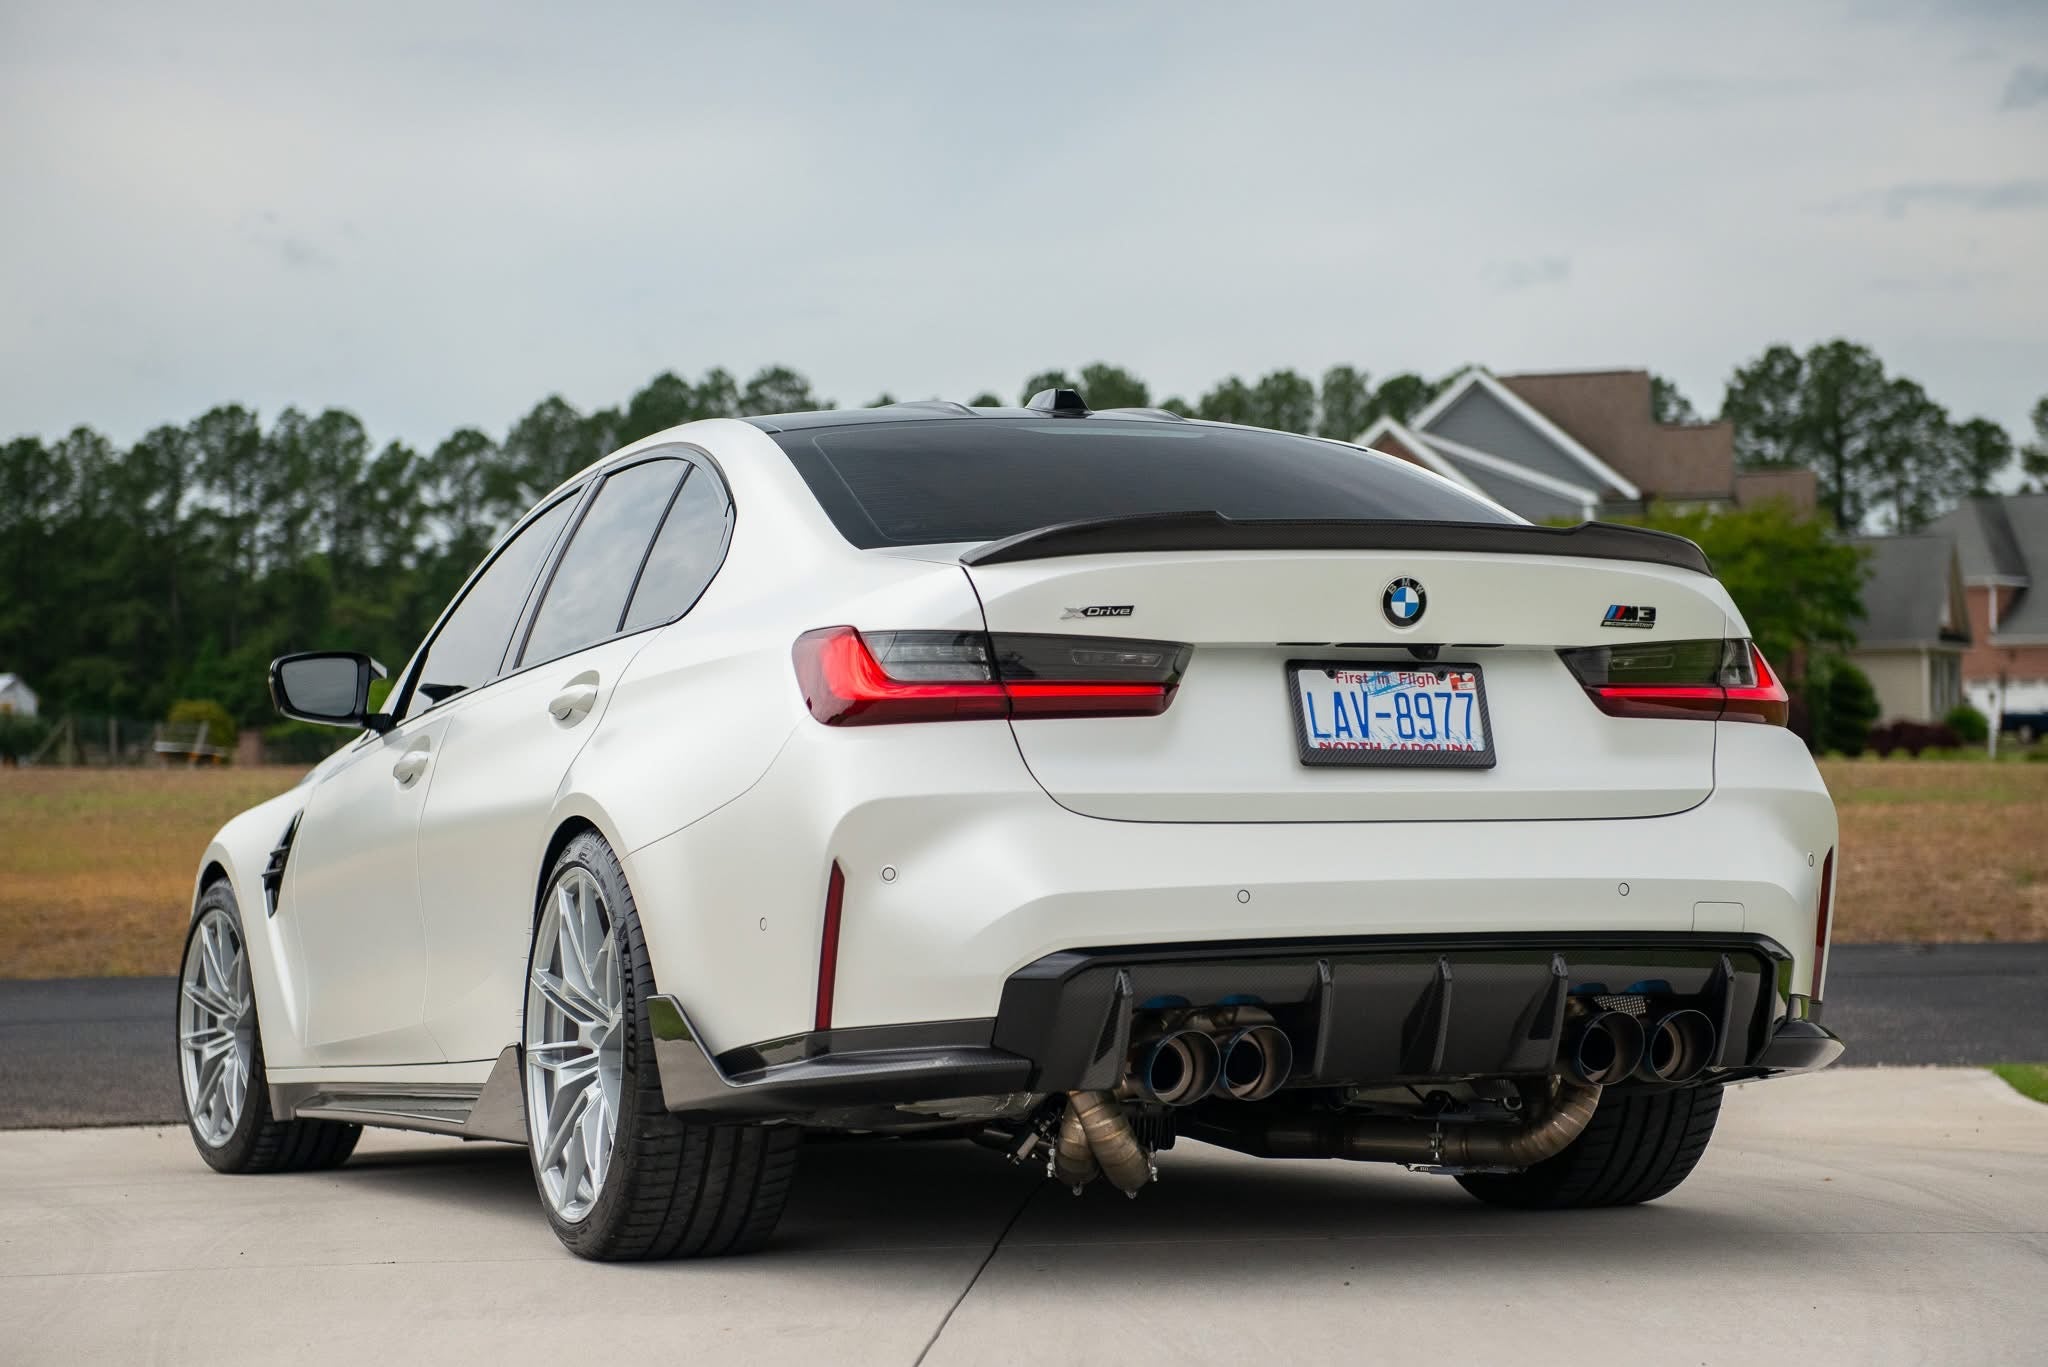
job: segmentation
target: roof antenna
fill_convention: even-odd
[[[1032,396],[1026,406],[1030,410],[1056,417],[1086,417],[1089,411],[1083,397],[1077,390],[1069,388],[1053,388],[1039,391]]]

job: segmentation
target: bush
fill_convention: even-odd
[[[182,740],[195,734],[195,725],[204,722],[206,727],[205,743],[223,748],[232,754],[237,741],[238,727],[228,709],[219,703],[208,699],[185,699],[174,702],[165,720],[171,729],[170,739]]]
[[[0,714],[0,762],[17,763],[35,751],[48,733],[48,724],[39,718],[10,712]]]
[[[1946,725],[1900,721],[1870,730],[1869,747],[1883,757],[1902,752],[1917,758],[1925,751],[1958,749],[1962,742],[1955,732]]]
[[[1795,708],[1794,727],[1816,753],[1837,753],[1851,757],[1861,756],[1870,740],[1870,727],[1879,717],[1880,705],[1868,677],[1857,666],[1841,656],[1822,655],[1811,662]],[[1803,712],[1804,727],[1797,723]]]
[[[1989,718],[1968,703],[1962,703],[1951,709],[1942,720],[1966,745],[1981,745],[1986,742],[1989,732]]]

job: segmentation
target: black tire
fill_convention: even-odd
[[[757,1249],[769,1239],[792,1190],[802,1132],[794,1125],[713,1125],[681,1121],[667,1110],[654,1060],[653,1041],[644,1003],[656,991],[637,911],[620,863],[608,843],[593,831],[572,838],[548,874],[550,888],[568,867],[580,866],[596,879],[609,910],[614,947],[622,969],[623,1017],[632,1023],[622,1050],[620,1105],[608,1172],[590,1210],[574,1222],[561,1218],[548,1198],[536,1160],[534,1174],[544,1213],[562,1243],[578,1256],[606,1262],[731,1255]],[[522,1048],[522,1092],[528,1083]]]
[[[1518,1173],[1461,1175],[1457,1179],[1471,1195],[1490,1204],[1523,1209],[1575,1209],[1639,1204],[1664,1196],[1686,1179],[1703,1155],[1714,1130],[1722,1099],[1722,1088],[1716,1084],[1657,1092],[1605,1092],[1587,1129],[1559,1155]]]
[[[272,1114],[260,1028],[254,1032],[246,1097],[237,1123],[224,1142],[216,1146],[207,1142],[192,1118],[180,1061],[179,1095],[188,1130],[202,1158],[217,1171],[235,1174],[315,1171],[337,1167],[348,1159],[360,1138],[361,1126],[322,1120],[277,1120]],[[222,879],[209,885],[200,896],[187,937],[186,951],[208,912],[219,911],[232,922],[237,936],[246,943],[237,901],[229,884]],[[257,1012],[252,991],[250,1013]],[[181,955],[180,992],[183,983]]]

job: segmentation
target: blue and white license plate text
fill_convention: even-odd
[[[1355,755],[1362,760],[1377,755],[1482,755],[1490,751],[1481,681],[1477,670],[1462,668],[1344,668],[1298,667],[1292,673],[1298,697],[1302,748],[1306,754]]]

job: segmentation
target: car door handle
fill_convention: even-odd
[[[408,788],[424,774],[430,762],[430,751],[423,746],[405,752],[393,765],[392,773],[400,788]]]
[[[556,695],[548,705],[548,710],[555,720],[567,724],[573,724],[591,711],[597,698],[598,688],[594,679],[573,682]]]

